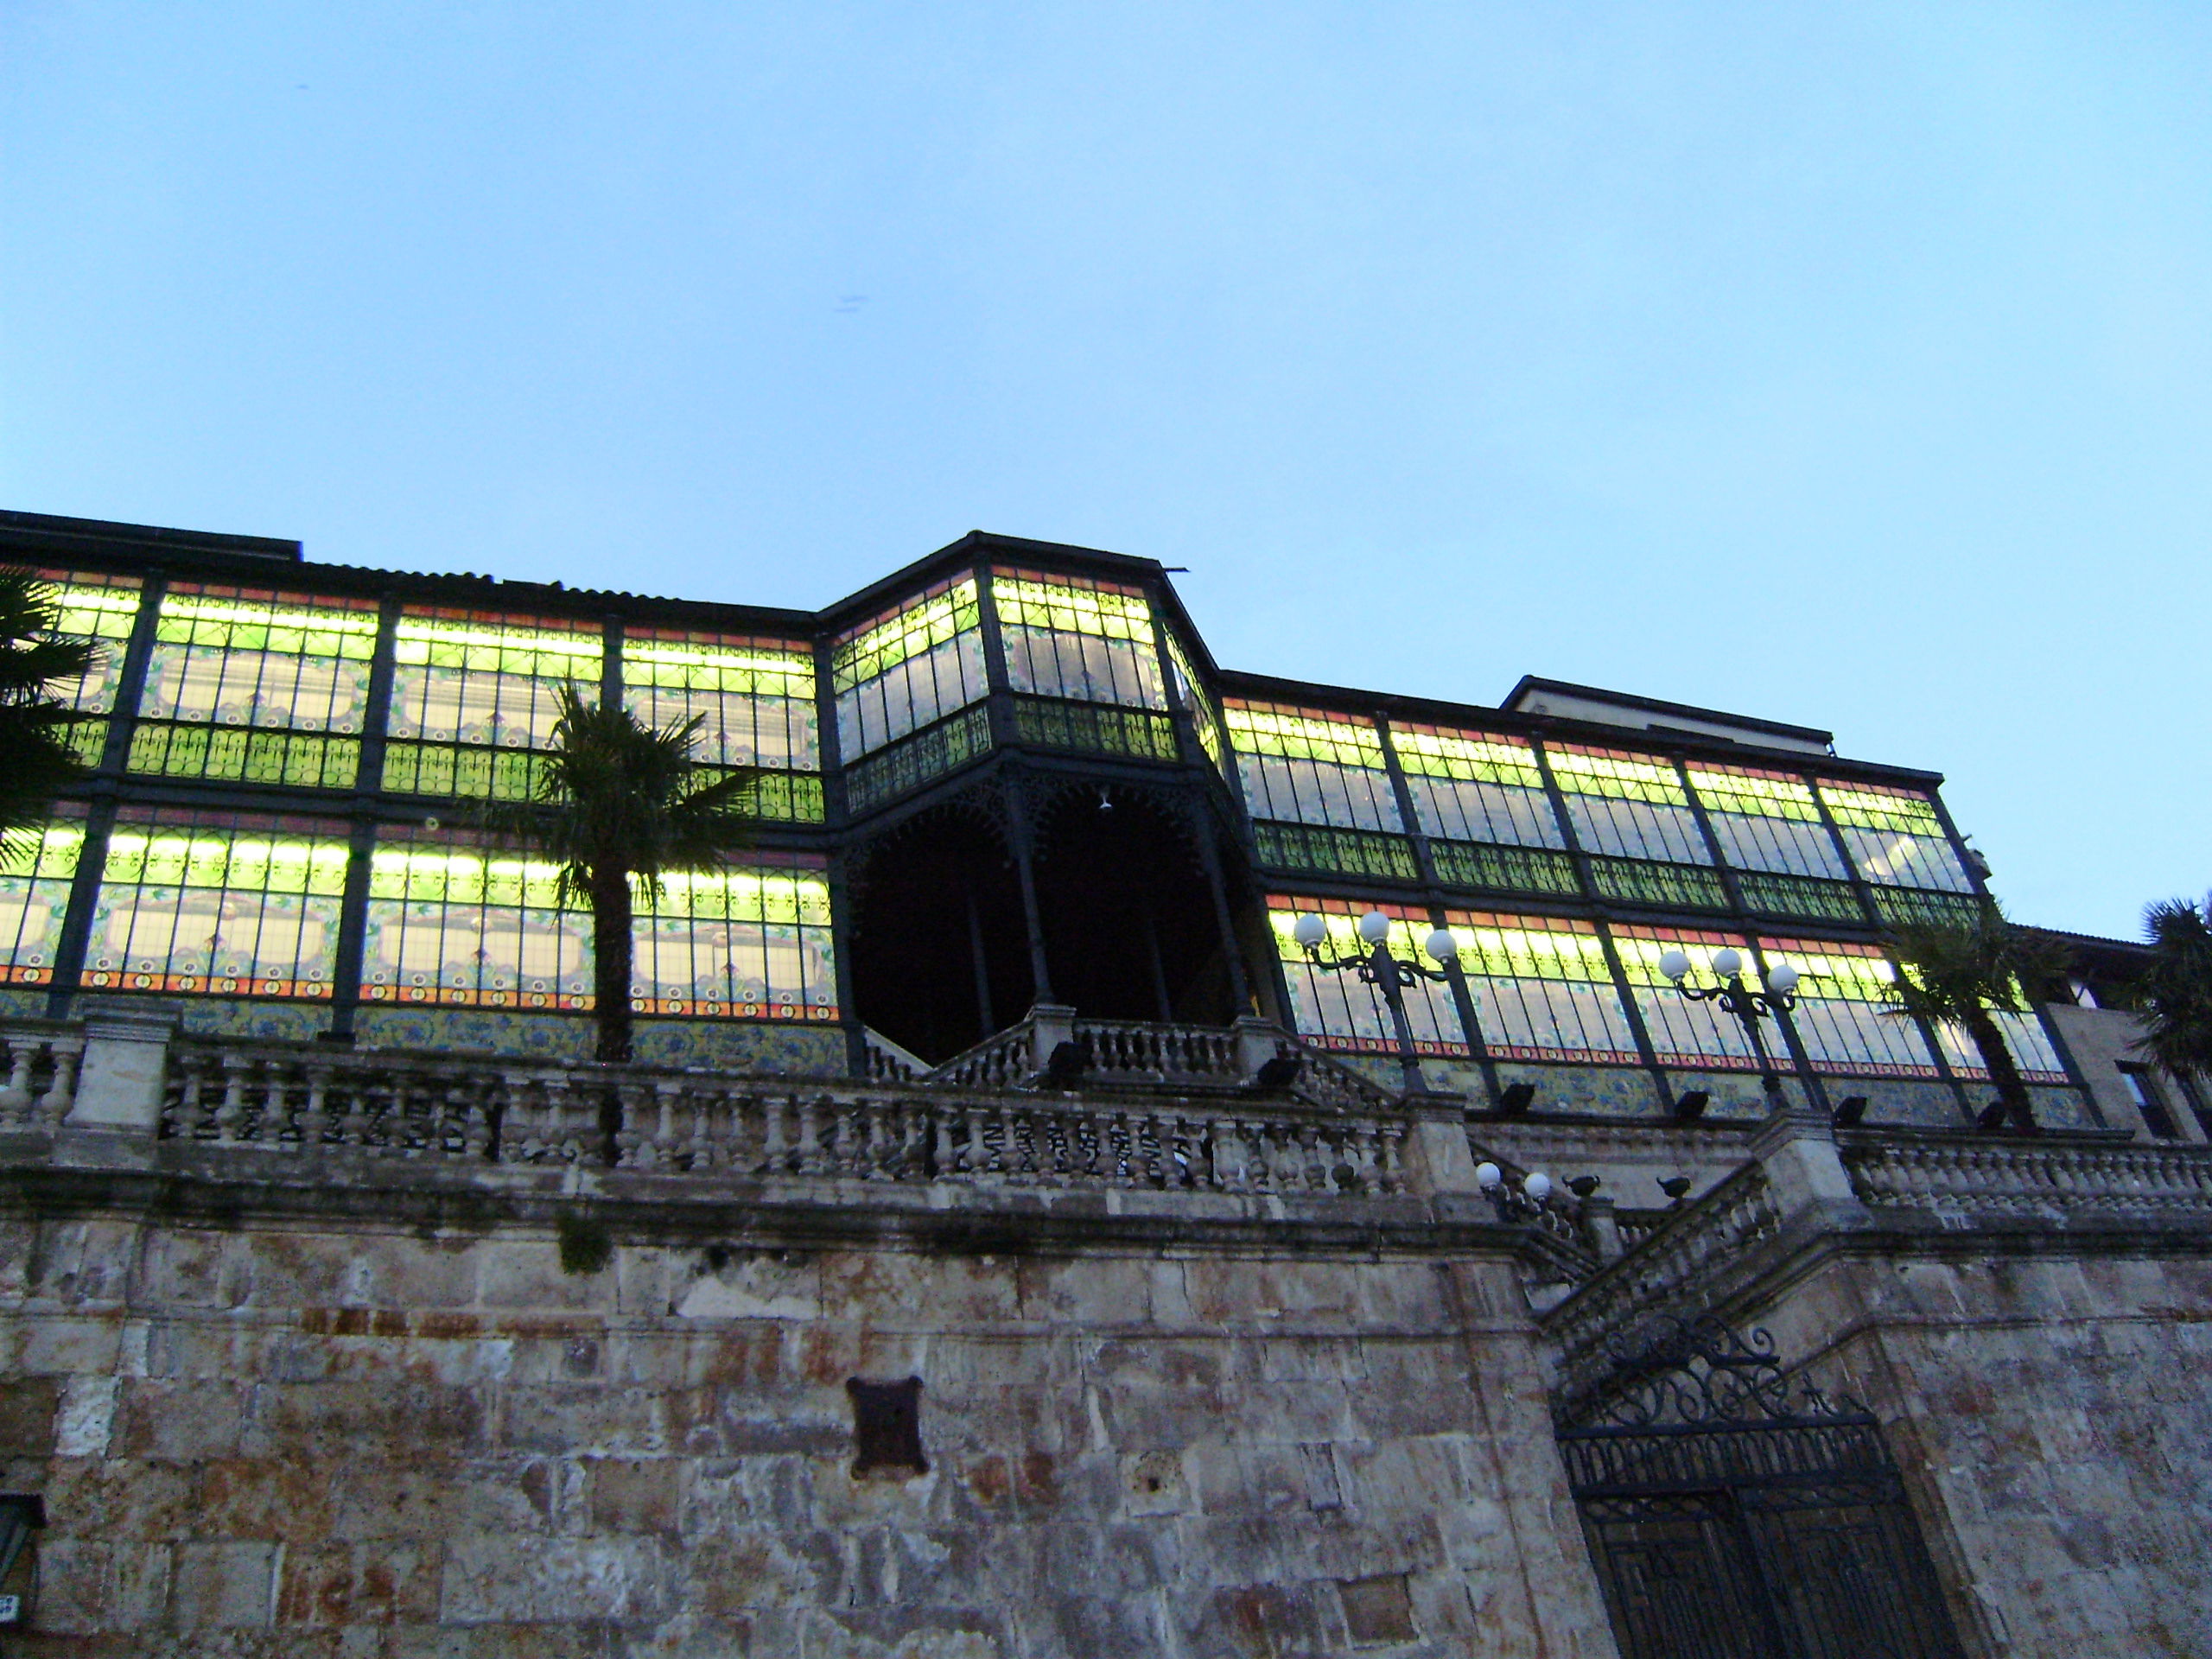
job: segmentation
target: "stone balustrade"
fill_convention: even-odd
[[[1599,1351],[1606,1334],[1626,1327],[1643,1312],[1700,1300],[1695,1289],[1718,1266],[1734,1262],[1758,1243],[1780,1234],[1785,1218],[1781,1202],[1763,1164],[1751,1161],[1699,1200],[1674,1212],[1631,1249],[1584,1283],[1554,1314],[1549,1331],[1560,1345],[1566,1373],[1570,1376],[1603,1359]]]
[[[927,1081],[963,1088],[1010,1089],[1023,1084],[1040,1068],[1035,1052],[1035,1039],[1028,1021],[993,1035],[927,1074]]]
[[[0,1130],[51,1130],[62,1123],[73,1101],[84,1044],[82,1030],[48,1022],[16,1021],[0,1026],[0,1074],[6,1081],[0,1088]]]
[[[1228,1109],[1173,1101],[1141,1106],[1066,1096],[1012,1097],[933,1090],[802,1089],[639,1067],[575,1069],[462,1057],[359,1055],[307,1046],[181,1041],[173,1046],[159,1133],[162,1141],[317,1158],[346,1153],[527,1166],[601,1162],[641,1173],[702,1176],[1382,1196],[1407,1190],[1402,1114],[1348,1115],[1287,1103]]]
[[[1085,1045],[1092,1068],[1106,1074],[1140,1076],[1160,1079],[1207,1077],[1232,1082],[1242,1080],[1238,1040],[1234,1031],[1198,1027],[1080,1020],[1075,1022],[1076,1039]]]
[[[1910,1140],[1855,1138],[1841,1148],[1842,1160],[1860,1200],[1873,1211],[1922,1210],[1985,1217],[2052,1218],[2091,1214],[2119,1216],[2212,1216],[2212,1154],[2202,1147],[2100,1143],[2068,1140],[2005,1141],[1982,1135]]]

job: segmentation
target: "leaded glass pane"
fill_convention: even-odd
[[[1040,696],[1157,709],[1167,708],[1149,605],[1141,590],[1109,582],[997,568],[992,574],[993,593],[1012,689]]]
[[[658,895],[640,887],[637,893],[633,994],[639,1012],[674,1015],[833,1021],[838,1018],[829,894],[821,863],[817,861],[804,866],[671,874],[663,877]]]
[[[593,1001],[589,916],[558,905],[558,867],[543,860],[487,849],[455,833],[385,829],[372,857],[361,995],[369,1003],[458,1005],[546,1011],[588,1008]]]
[[[343,828],[278,820],[128,812],[111,835],[92,926],[83,982],[89,988],[324,998],[331,996],[336,938],[349,854]]]
[[[1191,710],[1200,747],[1217,771],[1226,776],[1224,749],[1225,742],[1219,709],[1197,673],[1191,655],[1173,626],[1162,629],[1177,700]]]
[[[991,743],[988,710],[976,706],[844,769],[846,806],[852,815],[861,815],[950,772],[988,752]]]
[[[2063,1063],[2038,1015],[1993,1008],[1991,1013],[2024,1079],[2029,1083],[2062,1084],[2070,1082]],[[1982,1081],[1989,1075],[1980,1050],[1962,1026],[1949,1021],[1936,1026],[1937,1039],[1953,1071],[1962,1078]]]
[[[1690,983],[1708,988],[1719,982],[1708,969],[1712,956],[1724,948],[1733,948],[1745,955],[1747,985],[1757,989],[1748,940],[1722,933],[1675,929],[1615,926],[1611,931],[1626,978],[1659,1061],[1663,1065],[1702,1069],[1756,1070],[1759,1063],[1741,1021],[1711,1001],[1686,999],[1659,969],[1660,958],[1669,950],[1682,949],[1694,964]],[[1789,1065],[1785,1039],[1770,1020],[1763,1023],[1762,1038],[1778,1068]]]
[[[559,718],[555,690],[564,682],[575,683],[594,699],[601,679],[602,635],[597,624],[411,609],[398,619],[390,731],[393,737],[501,748],[543,747]]]
[[[49,985],[85,836],[82,823],[64,821],[8,837],[0,846],[0,985]]]
[[[397,792],[518,799],[533,793],[534,765],[521,753],[545,747],[558,720],[557,688],[573,683],[595,702],[601,681],[603,634],[594,623],[411,607],[398,620],[384,787]]]
[[[922,594],[843,633],[834,645],[831,668],[836,705],[841,758],[845,764],[983,698],[988,690],[976,581],[970,575],[940,583]]]
[[[101,648],[88,672],[76,679],[50,683],[47,694],[54,701],[86,715],[105,716],[113,712],[121,679],[124,653],[143,600],[137,577],[42,569],[35,574],[48,586],[56,605],[58,633],[96,640]],[[99,764],[109,722],[102,718],[80,721],[69,729],[70,746],[86,766]]]
[[[177,583],[162,598],[140,714],[144,718],[271,729],[357,734],[364,728],[370,667],[378,630],[378,607],[370,600],[323,599],[249,589]]]
[[[1711,851],[1698,826],[1682,781],[1673,763],[1662,758],[1574,746],[1546,745],[1545,753],[1585,851],[1613,856],[1696,864],[1711,864]]]
[[[1558,849],[1567,845],[1530,742],[1516,737],[1454,731],[1420,725],[1394,725],[1391,738],[1423,828],[1432,836],[1462,841]]]
[[[758,796],[760,817],[819,823],[823,812],[819,772],[820,755],[812,652],[803,643],[632,628],[624,637],[622,668],[625,704],[642,721],[659,730],[701,720],[692,753],[708,766],[765,767]]]
[[[625,704],[645,723],[659,730],[698,717],[702,721],[695,752],[696,758],[715,766],[752,766],[793,771],[817,771],[820,762],[813,652],[804,643],[630,628],[621,651]]]
[[[1251,817],[1363,830],[1402,832],[1404,827],[1388,772],[1379,732],[1371,721],[1333,713],[1229,699],[1223,715],[1236,756]]]
[[[1563,919],[1447,911],[1446,922],[1459,949],[1459,962],[1475,1004],[1484,1044],[1493,1058],[1633,1064],[1640,1058],[1604,946],[1592,925]]]
[[[1904,887],[1971,893],[1973,882],[1951,844],[1930,797],[1916,791],[1879,785],[1821,780],[1818,791],[1835,819],[1854,865],[1868,882]]]
[[[1380,910],[1392,920],[1388,942],[1394,955],[1431,966],[1419,949],[1432,929],[1426,912],[1402,906],[1275,895],[1268,899],[1269,918],[1291,998],[1296,1029],[1320,1047],[1339,1051],[1396,1055],[1399,1052],[1394,1023],[1381,992],[1349,968],[1339,971],[1315,965],[1294,938],[1296,918],[1304,914],[1320,914],[1329,929],[1323,959],[1364,958],[1370,952],[1357,933],[1358,918],[1370,910]],[[1407,1014],[1418,1053],[1462,1056],[1469,1052],[1448,985],[1423,979],[1403,992]]]
[[[1791,1020],[1813,1069],[1826,1073],[1929,1078],[1939,1075],[1917,1022],[1891,1009],[1886,998],[1897,976],[1896,967],[1878,947],[1825,941],[1762,939],[1762,955],[1769,963],[1786,961],[1802,973]]]
[[[1840,880],[1848,877],[1810,785],[1802,778],[1779,772],[1692,763],[1687,772],[1726,861],[1738,869]]]

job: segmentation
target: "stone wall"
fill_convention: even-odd
[[[2008,1251],[2000,1244],[1962,1261],[1956,1251],[1899,1250],[1881,1259],[1840,1255],[1761,1315],[1783,1346],[1882,1418],[1966,1631],[1986,1654],[2015,1659],[2212,1654],[2212,1261],[2095,1252]]]
[[[1613,1646],[1551,1441],[1541,1361],[1512,1262],[1328,1252],[978,1254],[904,1249],[755,1250],[624,1242],[601,1272],[566,1274],[547,1231],[505,1223],[472,1236],[301,1225],[157,1224],[113,1214],[5,1223],[0,1483],[47,1498],[34,1630],[0,1638],[9,1654],[306,1659],[600,1656],[1292,1656],[1299,1654],[1611,1656]],[[855,1474],[849,1380],[920,1376],[925,1475]]]

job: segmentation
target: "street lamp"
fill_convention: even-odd
[[[1424,950],[1439,965],[1435,969],[1395,957],[1388,948],[1390,918],[1379,910],[1368,912],[1357,923],[1358,936],[1370,949],[1365,954],[1340,955],[1332,948],[1322,954],[1328,939],[1327,923],[1319,913],[1300,916],[1294,925],[1294,938],[1313,966],[1332,972],[1354,972],[1362,982],[1379,988],[1392,1017],[1408,1094],[1427,1093],[1404,1002],[1403,991],[1421,980],[1445,982],[1458,954],[1456,943],[1447,928],[1435,927],[1424,942]]]
[[[1749,988],[1743,982],[1744,955],[1733,947],[1725,947],[1713,955],[1710,968],[1719,983],[1703,988],[1687,982],[1694,967],[1688,956],[1679,948],[1670,949],[1661,957],[1658,968],[1680,995],[1692,1001],[1711,1001],[1742,1023],[1761,1070],[1763,1088],[1770,1093],[1778,1093],[1782,1084],[1764,1043],[1760,1021],[1767,1018],[1778,1019],[1795,1007],[1801,971],[1786,963],[1777,963],[1766,972],[1764,990]]]

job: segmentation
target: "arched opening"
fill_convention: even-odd
[[[1060,792],[1042,817],[1035,869],[1048,966],[1056,1000],[1094,1018],[1224,1026],[1236,1014],[1211,890],[1184,823],[1142,791],[1111,785],[1085,785]]]
[[[856,1007],[862,1022],[926,1061],[938,1064],[1024,1017],[1033,999],[1025,923],[1013,861],[997,833],[976,813],[949,806],[926,812],[902,824],[869,848],[855,884],[851,962]]]

